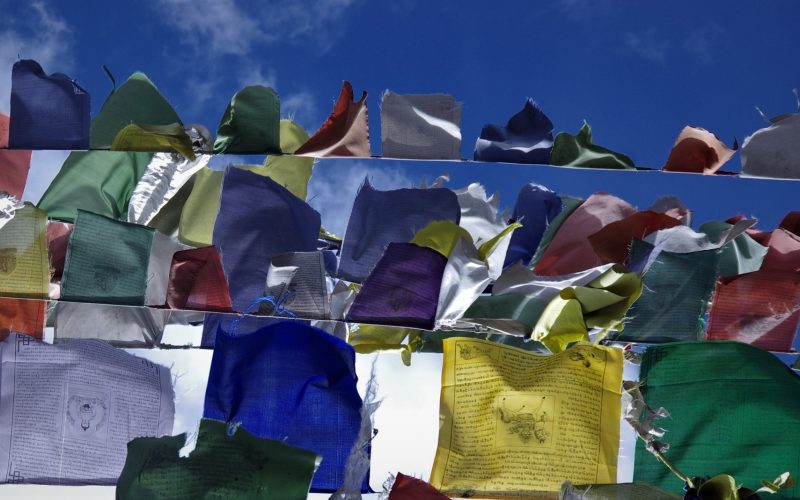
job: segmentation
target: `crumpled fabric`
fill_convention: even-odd
[[[13,150],[1,149],[8,147],[9,131],[9,117],[0,112],[0,192],[6,192],[21,200],[22,199],[29,171],[32,152],[28,150]]]
[[[91,122],[91,149],[109,149],[118,133],[129,124],[134,123],[157,125],[167,125],[175,123],[183,124],[172,107],[163,97],[155,86],[144,73],[134,72],[125,83],[111,93]]]
[[[679,220],[685,225],[690,226],[692,213],[691,212],[680,199],[674,196],[670,195],[659,197],[647,210],[665,214]]]
[[[15,333],[24,334],[37,339],[42,340],[44,332],[47,302],[43,300],[33,300],[6,298],[0,298],[0,341],[6,339],[10,334]]]
[[[800,178],[800,146],[797,141],[800,136],[800,106],[798,106],[798,112],[773,118],[770,126],[758,130],[744,140],[741,151],[742,176],[748,176],[774,178]]]
[[[521,261],[524,265],[528,265],[537,249],[547,228],[562,211],[562,202],[560,197],[554,192],[539,184],[529,183],[523,186],[519,193],[510,219],[523,225],[515,231],[510,240],[505,259],[504,268]]]
[[[280,321],[258,329],[253,333],[242,335],[218,330],[205,397],[204,417],[239,425],[252,434],[314,452],[324,458],[310,485],[313,492],[334,492],[343,482],[347,458],[360,433],[362,400],[357,389],[354,350],[347,343],[319,329],[294,321]],[[370,492],[367,477],[361,492]]]
[[[760,244],[744,231],[731,240],[722,247],[718,267],[718,274],[722,277],[750,273],[759,270],[768,250],[766,246]],[[732,224],[720,221],[710,221],[700,226],[699,232],[707,234],[712,241],[718,241],[733,228]]]
[[[627,272],[622,266],[615,266],[584,286],[576,286],[565,288],[547,304],[533,330],[531,338],[542,343],[553,353],[564,352],[570,343],[589,341],[588,333],[590,329],[610,330],[623,330],[622,320],[631,306],[642,293],[642,278],[635,273]]]
[[[166,299],[167,306],[171,309],[183,309],[226,312],[232,310],[230,295],[220,256],[215,246],[211,246],[178,251],[173,254],[170,268]]]
[[[342,247],[338,272],[339,277],[351,281],[360,282],[364,280],[379,260],[387,244],[394,242],[402,243],[409,242],[417,231],[435,220],[447,220],[459,224],[461,211],[457,196],[453,191],[444,188],[424,189],[403,189],[384,191],[375,190],[367,178],[357,193],[347,227]]]
[[[353,89],[349,81],[344,81],[341,92],[331,115],[313,136],[294,153],[298,155],[318,157],[336,156],[351,157],[370,157],[370,152],[367,109],[367,92],[364,91],[360,100],[355,103]]]
[[[178,227],[178,238],[182,243],[198,247],[212,245],[214,225],[220,208],[220,197],[224,172],[212,169],[206,166],[196,172],[192,189],[182,209]]]
[[[475,146],[474,157],[475,161],[537,164],[549,164],[551,157],[551,150],[553,146],[553,124],[536,103],[531,99],[526,99],[523,109],[509,119],[505,127],[492,124],[488,124],[483,127]]]
[[[592,247],[589,237],[610,223],[624,219],[636,213],[635,207],[612,195],[605,193],[597,193],[592,195],[565,220],[535,267],[536,274],[543,275],[560,275],[572,273],[595,267],[604,263],[597,255]]]
[[[711,305],[707,334],[708,340],[734,340],[751,344],[770,351],[790,351],[800,322],[800,273],[762,270],[720,280],[717,284]]]
[[[54,337],[56,341],[71,339],[99,339],[117,347],[134,348],[150,348],[159,346],[165,328],[168,311],[145,307],[135,307],[101,304],[93,304],[61,301],[56,303]]]
[[[470,240],[462,237],[458,238],[449,255],[442,276],[438,302],[436,310],[435,323],[436,329],[453,327],[464,314],[470,306],[484,291],[491,281],[488,266]]]
[[[800,236],[794,234],[782,228],[776,228],[770,235],[766,242],[768,249],[763,261],[761,268],[763,270],[769,270],[793,272],[800,272]]]
[[[0,192],[0,229],[13,219],[17,210],[21,209],[26,205],[21,201],[14,196],[6,192]]]
[[[398,472],[394,479],[388,496],[386,500],[448,500],[451,498],[441,493],[428,483],[419,479],[402,474]]]
[[[624,264],[628,262],[631,242],[635,239],[641,239],[655,231],[682,225],[680,221],[666,214],[650,211],[641,211],[633,214],[623,219],[608,224],[598,231],[588,237],[594,251],[602,263],[613,263]]]
[[[325,267],[323,252],[292,252],[276,254],[272,256],[267,277],[264,295],[272,297],[281,303],[280,307],[288,309],[299,318],[308,319],[330,319],[330,307],[326,292]],[[274,305],[264,301],[258,311],[263,314],[271,315],[276,313]]]
[[[13,149],[48,150],[89,150],[90,107],[90,95],[70,77],[61,73],[46,74],[40,64],[33,60],[19,60],[12,66],[10,112],[12,117],[9,134],[9,147]]]
[[[426,329],[433,329],[443,273],[448,259],[437,251],[410,243],[389,243],[383,255],[365,281],[348,312],[345,321],[349,322],[399,326]]]
[[[592,140],[592,130],[589,124],[585,120],[577,135],[573,136],[565,132],[561,132],[557,135],[553,144],[550,163],[554,165],[612,169],[635,169],[634,162],[628,156],[594,144]]]
[[[71,152],[39,202],[38,207],[46,211],[51,219],[74,222],[78,208],[115,219],[125,218],[128,210],[129,201],[139,180],[142,176],[151,160],[153,154],[145,153],[98,151]]]
[[[381,108],[381,136],[383,157],[417,159],[460,159],[461,137],[460,125],[463,103],[455,101],[452,96],[445,94],[400,95],[388,90],[382,95]]]
[[[674,253],[691,253],[710,250],[717,250],[728,244],[748,229],[756,224],[756,219],[740,219],[720,231],[696,232],[691,228],[683,225],[652,232],[642,240],[661,250]]]
[[[360,324],[351,326],[347,339],[348,344],[352,346],[356,353],[363,354],[388,351],[398,351],[405,366],[411,366],[411,355],[415,350],[419,341],[420,330],[412,328],[397,327],[381,325]]]
[[[673,146],[666,163],[662,168],[663,171],[700,173],[705,174],[713,174],[730,159],[738,148],[738,145],[734,144],[734,148],[729,148],[714,134],[704,129],[691,126],[687,126],[682,129]]]
[[[196,159],[191,139],[186,133],[182,124],[176,123],[165,125],[156,125],[132,123],[120,130],[113,140],[110,149],[114,151],[125,151],[178,153],[192,161]]]
[[[219,154],[247,154],[280,153],[280,101],[276,92],[271,88],[259,85],[245,87],[233,95],[220,121],[217,131],[217,137],[214,143],[214,153]]]

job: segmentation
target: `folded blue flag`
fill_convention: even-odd
[[[402,189],[386,191],[376,191],[366,178],[355,199],[343,242],[339,267],[339,277],[349,281],[360,282],[364,280],[384,253],[385,247],[391,242],[404,243],[410,242],[416,232],[435,220],[447,220],[459,224],[461,211],[456,194],[451,190],[442,188],[420,189]]]
[[[20,60],[13,65],[10,110],[9,148],[14,149],[49,150],[89,150],[90,112],[90,95],[66,74],[56,73],[48,76],[35,60]]]
[[[517,229],[512,235],[506,255],[504,266],[509,266],[519,261],[527,266],[537,249],[544,233],[549,225],[562,210],[562,202],[560,197],[555,193],[540,185],[530,183],[523,186],[518,195],[512,215],[513,220],[522,224],[521,228]]]
[[[250,433],[314,452],[322,456],[323,460],[312,481],[311,491],[335,491],[344,481],[345,464],[359,433],[362,401],[357,390],[354,349],[345,342],[319,329],[297,322],[283,321],[262,328],[248,335],[230,335],[221,328],[217,333],[205,398],[204,417],[240,425]],[[361,491],[369,492],[368,478],[365,478]]]
[[[484,126],[476,143],[474,157],[475,161],[541,164],[549,164],[553,141],[553,124],[533,100],[527,99],[522,110],[510,118],[505,127],[492,124],[488,124]]]

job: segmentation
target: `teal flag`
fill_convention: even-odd
[[[144,305],[148,265],[154,232],[152,228],[119,221],[79,209],[72,233],[69,240],[61,289],[61,298],[70,301],[130,305]]]
[[[592,128],[585,121],[578,134],[574,136],[561,131],[555,138],[550,161],[552,165],[576,166],[594,168],[621,169],[634,169],[634,162],[627,156],[592,143]]]
[[[226,153],[247,154],[280,153],[280,102],[277,93],[271,88],[258,85],[246,87],[235,94],[228,105],[218,127],[217,138],[214,144],[214,152],[218,154]]]

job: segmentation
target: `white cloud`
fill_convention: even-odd
[[[323,226],[329,231],[343,237],[355,197],[366,176],[368,176],[373,187],[380,190],[386,190],[411,187],[415,182],[402,167],[391,166],[383,162],[375,162],[336,160],[320,160],[315,166],[308,188],[308,203],[321,214]]]
[[[712,23],[693,31],[686,39],[683,47],[686,52],[697,60],[700,64],[708,64],[712,62],[715,48],[723,37],[725,31],[718,23]]]
[[[72,37],[70,29],[64,20],[50,11],[44,2],[38,1],[31,3],[28,7],[30,23],[17,23],[11,26],[11,22],[0,22],[0,91],[0,111],[8,114],[11,88],[11,67],[20,58],[37,60],[48,73],[59,72],[68,72],[72,66],[71,49]]]
[[[277,87],[277,77],[274,70],[270,70],[265,74],[261,65],[256,64],[246,65],[244,71],[241,72],[239,76],[239,86],[241,87],[257,85],[273,88],[273,89]]]
[[[302,125],[312,135],[322,123],[325,117],[321,115],[321,112],[317,105],[316,99],[312,93],[307,91],[301,91],[281,96],[281,112],[282,116],[286,117]]]
[[[60,169],[69,154],[69,151],[34,151],[32,154],[31,164],[26,185],[23,194],[23,200],[38,203],[38,202]]]
[[[670,43],[666,40],[659,38],[654,30],[651,29],[641,34],[628,33],[625,40],[626,46],[634,52],[647,60],[661,64],[665,63],[668,52],[670,48]]]

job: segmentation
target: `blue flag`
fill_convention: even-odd
[[[555,193],[540,185],[530,183],[523,186],[518,195],[512,216],[513,221],[522,223],[522,227],[513,232],[506,255],[505,264],[506,267],[520,261],[527,266],[531,260],[539,245],[543,235],[548,226],[562,211],[562,202],[560,197]]]
[[[477,161],[496,162],[549,164],[553,141],[553,124],[534,101],[528,98],[522,110],[510,118],[505,127],[492,124],[484,125],[476,144],[473,158]]]

